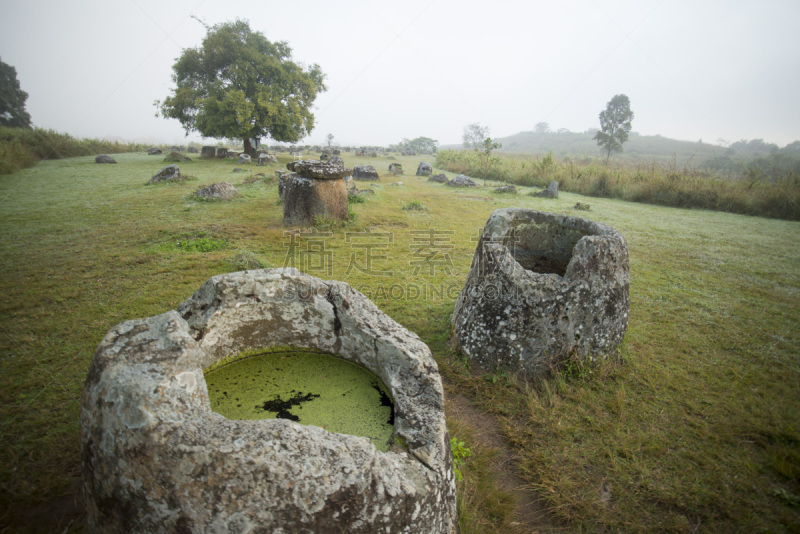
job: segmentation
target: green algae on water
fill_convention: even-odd
[[[387,451],[393,430],[393,404],[386,388],[379,378],[361,366],[330,354],[300,349],[283,351],[266,350],[262,353],[238,359],[221,366],[212,366],[205,374],[212,411],[229,419],[248,420],[275,418],[289,419],[307,425],[315,425],[331,432],[368,437],[379,451]]]

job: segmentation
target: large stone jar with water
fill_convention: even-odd
[[[437,367],[425,343],[380,311],[368,299],[345,283],[317,279],[290,268],[232,273],[211,278],[176,310],[145,319],[127,321],[113,328],[102,341],[90,367],[83,394],[80,427],[84,485],[90,532],[219,532],[308,533],[331,532],[368,533],[452,533],[457,531],[454,477],[443,408],[443,390]],[[332,355],[364,368],[380,380],[393,404],[392,445],[382,452],[369,438],[334,432],[288,419],[232,420],[212,411],[204,371],[237,355],[269,347],[295,347]],[[293,376],[277,376],[275,381],[291,381]]]

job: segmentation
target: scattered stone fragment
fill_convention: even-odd
[[[549,198],[558,199],[558,186],[559,186],[558,182],[554,180],[549,184],[547,188],[532,196],[544,198]]]
[[[444,173],[440,173],[440,174],[430,176],[428,180],[429,181],[446,184],[449,181]]]
[[[577,202],[573,209],[578,210],[589,211],[592,207],[588,204]]]
[[[116,160],[112,157],[108,155],[104,154],[99,154],[101,155],[96,156],[95,161],[96,163],[101,164],[117,164]]]
[[[238,155],[238,164],[250,164],[251,162],[251,156],[245,153],[243,153]]]
[[[210,200],[229,200],[240,196],[240,194],[232,184],[227,182],[221,182],[200,189],[193,193],[194,197]]]
[[[493,192],[501,194],[510,194],[515,195],[517,194],[517,190],[515,186],[513,185],[506,185],[497,188],[493,190]]]
[[[163,168],[148,181],[147,184],[152,184],[161,182],[172,181],[181,181],[182,179],[179,167],[174,164],[167,166]]]
[[[399,163],[390,163],[389,167],[388,168],[389,172],[393,175],[402,175],[403,173],[403,169],[401,164]]]
[[[454,178],[446,183],[445,186],[456,187],[478,187],[478,184],[468,177],[462,174],[459,174]]]
[[[261,166],[270,163],[278,163],[276,156],[266,153],[260,153],[258,156],[257,165]]]
[[[352,177],[356,180],[362,181],[381,180],[374,166],[370,165],[358,165],[353,168]]]
[[[175,151],[171,151],[173,152],[170,152],[164,157],[163,161],[166,162],[180,162],[182,161],[184,156],[180,153]]]
[[[156,147],[152,147],[154,148],[149,148],[147,151],[148,155],[159,155],[163,153],[161,149]]]

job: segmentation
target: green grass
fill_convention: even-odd
[[[243,196],[228,202],[192,202],[186,198],[197,186],[189,183],[145,188],[144,183],[163,165],[159,156],[117,154],[118,165],[96,165],[93,156],[48,161],[0,178],[0,288],[4,297],[0,302],[0,531],[56,531],[56,513],[36,513],[70,492],[81,473],[77,438],[81,390],[95,347],[110,328],[124,320],[155,315],[175,308],[212,275],[254,265],[293,265],[320,278],[344,280],[369,296],[377,306],[426,341],[448,381],[498,419],[529,483],[536,488],[556,519],[576,531],[778,532],[795,530],[800,521],[797,497],[800,493],[800,320],[800,223],[701,210],[685,210],[604,198],[591,198],[591,211],[575,212],[572,207],[588,198],[561,190],[558,200],[533,198],[523,186],[518,197],[490,196],[488,188],[455,191],[413,176],[402,187],[379,187],[366,203],[350,205],[356,221],[291,232],[284,225],[275,182],[238,187]],[[574,214],[613,226],[627,238],[631,261],[631,315],[620,359],[592,369],[576,368],[531,386],[468,366],[449,349],[450,316],[470,266],[478,233],[493,209],[518,206]],[[471,445],[470,422],[449,417],[450,432],[473,451],[460,468],[465,479],[459,483],[460,520],[466,532],[508,531],[514,521],[508,495],[496,489],[485,451]],[[231,174],[236,161],[196,160],[190,170],[201,183],[245,179]],[[345,164],[387,168],[389,160],[343,154]],[[404,167],[413,168],[422,158],[394,156]],[[428,208],[423,213],[401,209],[412,200]],[[610,487],[611,500],[600,500],[599,487]],[[289,161],[263,169],[269,175]]]

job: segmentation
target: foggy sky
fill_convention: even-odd
[[[191,15],[211,24],[242,18],[272,41],[288,41],[295,61],[321,65],[328,89],[315,101],[316,128],[302,143],[325,144],[325,136],[332,132],[335,144],[394,144],[405,138],[428,136],[444,144],[460,143],[463,126],[480,121],[495,138],[533,129],[538,121],[576,132],[599,126],[598,114],[615,94],[628,94],[634,114],[633,130],[642,134],[709,142],[760,138],[782,146],[800,138],[800,48],[796,26],[800,16],[798,0],[630,0],[498,1],[404,0],[321,1],[111,0],[44,1],[0,0],[0,59],[16,68],[34,125],[84,137],[116,136],[128,140],[176,143],[202,139],[195,132],[187,139],[178,121],[155,117],[154,100],[166,98],[173,86],[171,68],[182,49],[200,46],[205,30]]]

